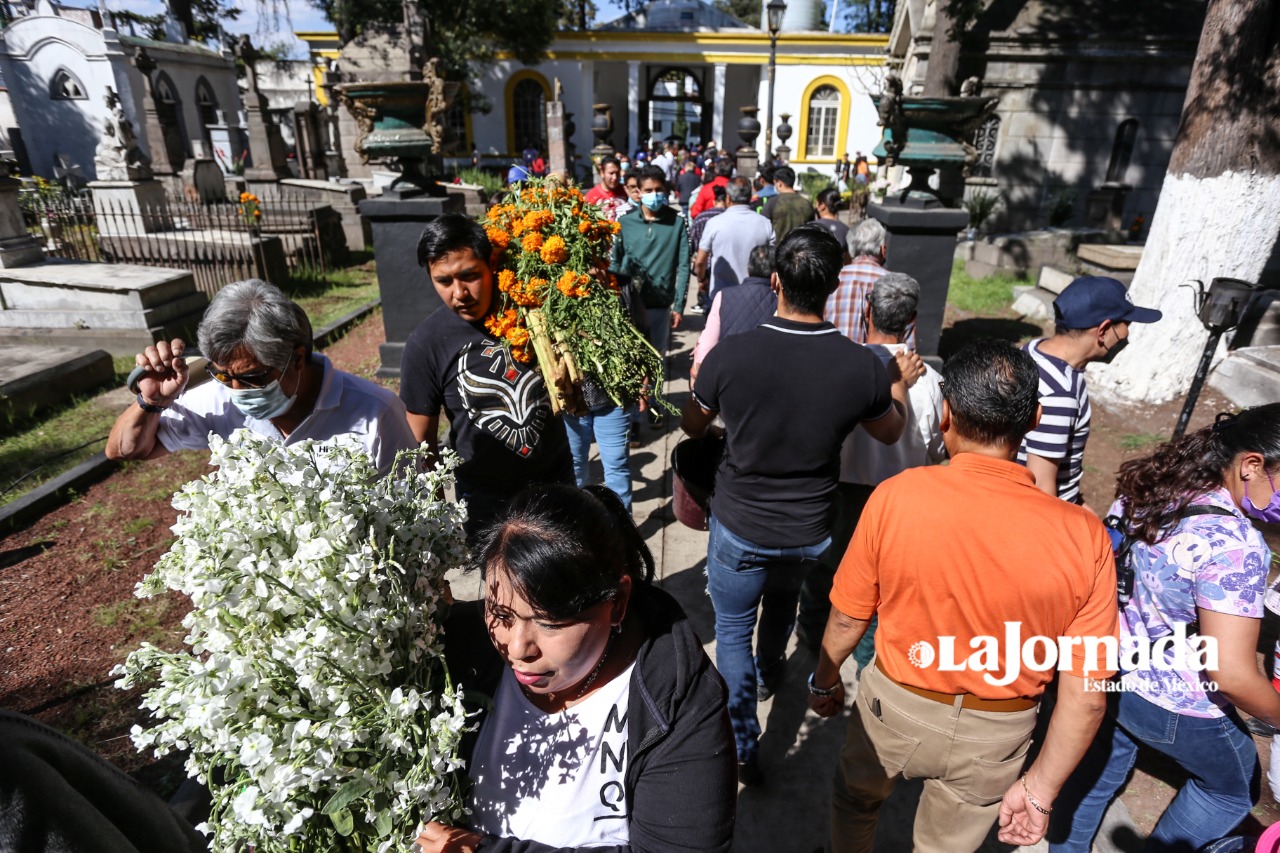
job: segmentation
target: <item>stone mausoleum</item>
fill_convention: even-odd
[[[106,91],[113,89],[151,159],[169,164],[175,174],[196,157],[209,157],[225,162],[238,157],[242,149],[239,121],[241,102],[234,59],[229,53],[187,39],[182,24],[171,19],[163,41],[116,31],[113,21],[97,9],[66,8],[47,0],[39,0],[32,8],[10,3],[10,8],[27,9],[0,29],[0,70],[5,90],[0,96],[0,120],[4,120],[3,134],[25,172],[53,178],[70,174],[90,181],[97,177],[93,160],[105,120],[111,113]],[[134,61],[140,47],[156,66],[149,76],[154,109],[149,116],[144,106],[148,83]],[[150,150],[152,143],[163,141],[165,158]]]

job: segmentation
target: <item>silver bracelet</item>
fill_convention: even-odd
[[[829,698],[835,695],[841,683],[839,682],[829,688],[824,689],[816,686],[814,679],[815,673],[811,673],[808,679],[807,683],[809,691],[812,695],[822,698]]]

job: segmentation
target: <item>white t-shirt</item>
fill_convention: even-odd
[[[471,828],[484,833],[567,848],[629,845],[628,813],[625,795],[629,694],[633,665],[582,702],[560,713],[548,714],[534,706],[524,694],[510,669],[503,674],[492,710],[483,726],[467,773],[475,784],[471,793]]]
[[[893,445],[885,445],[869,435],[860,424],[846,440],[841,451],[841,482],[875,486],[909,468],[939,463],[947,457],[940,430],[942,399],[941,375],[926,363],[925,372],[908,391],[906,422],[902,436]],[[878,345],[892,354],[908,348],[902,344],[892,345]]]
[[[324,355],[312,354],[312,363],[323,366],[321,386],[313,411],[286,439],[270,421],[246,417],[233,404],[230,390],[214,380],[186,391],[161,415],[157,438],[168,451],[207,449],[210,432],[224,438],[242,427],[288,445],[307,439],[323,441],[349,435],[367,451],[381,474],[389,473],[398,450],[416,447],[417,443],[408,424],[404,405],[394,393],[370,381],[336,369]]]

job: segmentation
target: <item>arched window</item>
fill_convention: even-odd
[[[542,149],[546,148],[546,92],[536,79],[525,79],[516,83],[512,98],[512,119],[515,131],[515,143],[518,150],[527,147]]]
[[[65,68],[60,68],[53,76],[50,87],[51,97],[55,100],[72,100],[87,99],[87,95],[80,81]]]
[[[989,178],[993,176],[996,148],[999,135],[1000,119],[996,116],[990,116],[979,126],[974,135],[973,146],[976,151],[975,161],[970,168],[967,176],[977,178]]]
[[[159,72],[153,80],[153,97],[169,163],[176,169],[182,168],[187,153],[186,134],[182,119],[181,106],[176,87],[167,73]]]
[[[683,140],[702,140],[704,107],[700,80],[694,72],[686,68],[667,68],[652,74],[648,97],[648,126],[653,139],[673,137]]]
[[[1107,183],[1123,183],[1124,179],[1129,167],[1134,149],[1139,128],[1139,122],[1135,119],[1130,118],[1121,123],[1117,129],[1110,158],[1106,179]]]
[[[821,86],[810,96],[805,159],[822,159],[835,157],[836,141],[840,102],[839,94],[833,86]]]
[[[218,124],[218,102],[211,86],[205,78],[201,77],[197,81],[195,91],[195,98],[202,126]]]

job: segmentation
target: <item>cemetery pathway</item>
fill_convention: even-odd
[[[0,540],[0,705],[29,713],[71,734],[167,795],[182,778],[175,761],[154,762],[136,753],[126,737],[130,725],[141,721],[136,697],[113,688],[106,672],[143,639],[171,646],[180,642],[183,604],[177,596],[145,602],[133,598],[132,589],[167,545],[175,514],[168,501],[179,484],[208,470],[200,454],[180,454],[150,463],[129,465],[29,528]],[[830,773],[843,737],[845,717],[822,721],[805,710],[803,681],[813,661],[793,648],[787,680],[777,696],[760,707],[765,730],[762,746],[767,785],[741,793],[735,852],[809,853],[820,846],[825,834]],[[680,435],[673,417],[661,431],[645,430],[643,446],[633,452],[637,519],[659,561],[659,581],[682,601],[714,658],[714,631],[710,604],[705,593],[705,536],[675,523],[670,506],[669,453]],[[1171,428],[1178,404],[1147,410],[1115,409],[1099,400],[1087,461],[1085,491],[1095,507],[1108,504],[1118,463],[1148,449],[1157,434]],[[1115,841],[1098,850],[1136,850],[1134,832],[1147,833],[1172,795],[1177,772],[1144,759],[1113,815]],[[325,351],[341,368],[370,377],[378,366],[378,345],[383,341],[381,316],[375,314]],[[907,850],[914,791],[905,785],[886,806],[878,851]],[[686,314],[686,326],[673,336],[670,395],[677,407],[684,401],[692,348],[702,318]],[[1269,825],[1280,816],[1266,797],[1254,812],[1257,825]],[[1198,408],[1193,427],[1207,422],[1222,402],[1207,396]],[[460,598],[477,596],[474,578],[458,576],[453,587]],[[851,689],[857,681],[851,664],[844,673]],[[1265,764],[1270,743],[1258,740]]]

